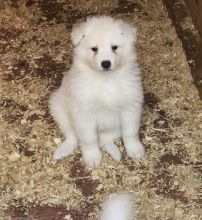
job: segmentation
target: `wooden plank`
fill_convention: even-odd
[[[194,23],[199,32],[199,33],[202,38],[202,0],[185,0],[185,1],[190,12],[190,14],[192,17]]]
[[[195,79],[195,83],[198,89],[201,100],[202,98],[202,0],[184,0],[187,5],[188,8],[190,12],[190,14],[195,25],[195,26],[198,30],[198,32],[201,38],[201,41],[198,49],[199,53],[196,62],[196,68]]]

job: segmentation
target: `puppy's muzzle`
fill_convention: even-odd
[[[106,71],[110,70],[111,64],[112,63],[108,60],[105,60],[101,62],[101,64],[102,68]]]

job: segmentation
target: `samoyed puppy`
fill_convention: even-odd
[[[51,95],[49,102],[50,111],[54,119],[57,123],[65,138],[64,142],[58,146],[52,157],[57,160],[69,155],[79,146],[81,149],[85,164],[89,167],[96,167],[102,162],[102,155],[101,150],[106,151],[115,160],[119,161],[121,157],[120,151],[114,143],[114,139],[122,138],[127,153],[129,157],[138,159],[144,157],[144,147],[139,139],[139,132],[142,110],[143,96],[143,92],[140,75],[140,70],[137,61],[136,52],[134,45],[136,38],[136,28],[128,24],[121,20],[116,20],[108,16],[102,16],[98,17],[91,17],[81,24],[74,26],[71,34],[71,38],[74,46],[74,54],[72,67],[64,76],[60,88]]]

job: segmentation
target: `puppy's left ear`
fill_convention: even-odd
[[[136,42],[137,36],[137,29],[133,26],[122,21],[120,23],[122,31],[121,34],[123,35],[132,43]]]
[[[71,33],[71,39],[74,46],[78,45],[81,40],[81,39],[85,37],[85,23],[87,22],[82,22],[82,23],[74,25]]]

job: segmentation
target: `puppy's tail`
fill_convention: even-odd
[[[101,214],[99,220],[136,220],[136,213],[135,209],[134,196],[132,193],[126,192],[121,192],[123,193],[119,193],[110,195],[108,199],[104,202]]]

